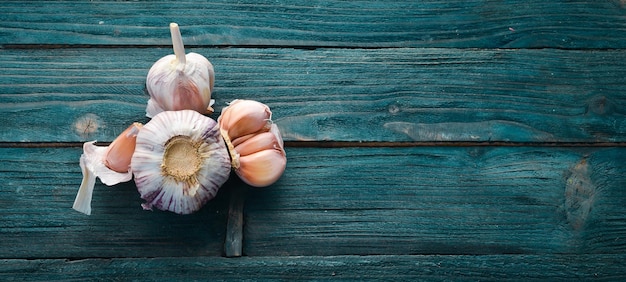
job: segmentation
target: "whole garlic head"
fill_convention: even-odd
[[[141,206],[149,210],[153,208],[170,211],[180,214],[188,214],[199,210],[206,202],[215,197],[221,185],[225,183],[230,173],[230,158],[223,139],[220,135],[217,123],[213,120],[192,110],[165,111],[155,115],[151,121],[146,124],[137,136],[136,147],[131,162],[136,185],[142,199],[147,202]]]
[[[214,72],[213,65],[202,55],[195,53],[185,54],[184,46],[178,25],[175,23],[170,23],[170,29],[174,52],[174,54],[165,56],[154,63],[148,73],[146,81],[146,88],[150,96],[146,110],[146,116],[151,118],[162,111],[193,110],[203,114],[212,112],[211,103],[211,95],[214,83]]]
[[[277,126],[271,122],[271,112],[268,106],[259,102],[250,100],[235,100],[223,109],[218,121],[221,133],[228,147],[231,158],[231,164],[235,172],[243,181],[252,186],[259,187],[269,186],[278,180],[285,170],[286,164],[286,155],[281,135]]]

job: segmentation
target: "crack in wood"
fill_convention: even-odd
[[[340,148],[347,147],[362,148],[371,147],[375,148],[386,147],[561,147],[568,148],[573,147],[594,148],[617,147],[626,147],[626,142],[517,142],[495,141],[472,142],[470,141],[400,141],[396,142],[392,141],[369,141],[365,142],[357,141],[284,141],[285,147],[304,148]],[[72,148],[70,147],[82,148],[84,142],[0,142],[0,148]],[[97,142],[97,146],[107,146],[112,142]]]

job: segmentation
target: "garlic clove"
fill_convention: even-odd
[[[247,139],[233,148],[236,155],[234,163],[235,173],[245,182],[252,186],[259,187],[269,186],[279,179],[286,167],[286,154],[283,148],[283,141],[277,126],[273,123],[270,131],[259,133],[251,137],[246,136],[233,140],[236,142],[243,137]]]
[[[101,182],[107,186],[111,186],[122,182],[126,182],[132,180],[132,173],[129,165],[135,146],[136,137],[142,126],[140,123],[135,123],[122,132],[108,147],[98,146],[95,145],[95,141],[83,143],[83,153],[80,159],[80,165],[83,176],[82,182],[73,205],[74,210],[87,214],[91,214],[91,200],[96,178],[100,178]]]
[[[137,135],[143,124],[139,123],[134,123],[115,139],[108,147],[105,155],[104,162],[105,166],[116,172],[122,173],[129,172],[131,160],[135,147]]]
[[[248,139],[244,142],[234,147],[235,151],[242,156],[250,155],[257,152],[265,150],[277,149],[282,150],[282,147],[279,142],[275,135],[271,132],[265,132],[263,133],[257,134],[252,137]]]
[[[233,147],[236,147],[241,144],[245,142],[251,138],[263,132],[257,132],[259,133],[254,133],[245,135],[237,138],[231,141]]]
[[[252,186],[257,187],[266,187],[276,182],[284,172],[286,165],[286,158],[283,150],[272,149],[268,150],[264,150],[248,155],[241,155],[239,158],[240,167],[234,171],[243,181]]]
[[[218,121],[221,133],[228,147],[231,158],[231,165],[239,177],[245,182],[252,186],[263,187],[270,185],[279,179],[286,167],[286,156],[281,135],[277,126],[271,122],[271,112],[268,106],[259,102],[250,100],[235,100],[223,109]]]
[[[216,195],[220,187],[228,179],[230,172],[230,158],[216,122],[209,118],[191,110],[165,111],[154,116],[152,120],[145,125],[137,136],[137,143],[131,162],[136,185],[142,199],[147,202],[141,206],[145,209],[155,208],[181,214],[189,214],[199,210],[202,206]]]
[[[269,131],[271,124],[271,116],[272,114],[268,106],[259,102],[251,100],[235,100],[222,110],[222,115],[218,118],[218,122],[223,133],[227,133],[226,138],[233,140],[239,137],[261,131]]]
[[[163,57],[155,62],[149,71],[146,80],[146,88],[150,96],[146,110],[146,115],[150,118],[163,111],[172,111],[190,109],[203,114],[212,112],[211,103],[211,94],[214,84],[214,69],[212,64],[203,56],[193,52],[185,54],[184,46],[178,25],[171,22],[170,27],[174,52],[175,54]]]

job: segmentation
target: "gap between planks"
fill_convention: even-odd
[[[408,47],[396,46],[351,46],[329,45],[272,45],[252,44],[248,45],[242,44],[224,44],[202,45],[193,45],[185,45],[185,48],[193,49],[194,48],[215,48],[219,49],[238,48],[261,49],[300,49],[305,50],[328,49],[402,49]],[[141,44],[131,45],[101,44],[0,44],[0,49],[28,50],[41,49],[49,50],[54,49],[94,49],[98,48],[107,49],[132,48],[137,49],[160,48],[171,49],[172,45],[139,45]],[[478,48],[469,47],[467,49],[476,49]],[[457,49],[464,49],[466,48],[454,48]],[[533,48],[524,48],[528,50]],[[583,49],[586,50],[594,50],[592,49]]]
[[[461,141],[368,141],[364,142],[358,141],[284,141],[285,147],[298,148],[345,148],[350,147],[363,148],[372,147],[376,148],[383,147],[489,147],[487,146],[496,147],[626,147],[626,142],[519,142],[497,141],[483,141],[479,142]],[[83,146],[84,142],[0,142],[0,148],[79,148]],[[96,145],[103,146],[107,146],[112,142],[97,142]]]
[[[576,51],[621,51],[624,49],[618,48],[567,48],[555,46],[551,47],[533,47],[517,48],[503,47],[493,48],[489,47],[485,48],[475,47],[413,47],[388,45],[372,46],[353,46],[331,45],[289,45],[237,44],[213,44],[203,45],[192,44],[184,46],[185,48],[192,49],[206,48],[227,49],[231,48],[252,49],[289,49],[306,50],[329,49],[361,49],[365,50],[388,49],[418,49],[422,48],[431,49],[488,50],[517,50],[521,49],[528,50],[541,50],[548,49],[553,50]],[[130,44],[37,44],[0,44],[0,49],[27,50],[38,50],[42,49],[46,50],[59,49],[148,49],[152,48],[161,49],[171,49],[172,45]]]

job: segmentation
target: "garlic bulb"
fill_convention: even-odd
[[[230,172],[230,158],[224,142],[220,135],[218,126],[215,121],[192,110],[165,111],[155,115],[151,121],[144,125],[143,129],[138,133],[135,151],[132,157],[131,165],[135,178],[135,182],[142,199],[147,202],[141,205],[146,209],[151,210],[153,206],[161,210],[166,210],[181,214],[188,214],[198,210],[209,200],[215,197],[220,186],[228,179]]]
[[[178,25],[175,23],[170,23],[170,29],[174,51],[174,55],[168,55],[156,61],[150,69],[147,76],[146,83],[146,87],[150,96],[146,110],[146,116],[151,117],[163,111],[172,111],[189,109],[194,110],[202,114],[209,113],[213,111],[210,107],[212,103],[211,96],[214,83],[214,72],[213,65],[202,55],[194,53],[185,54],[184,46]]]
[[[281,135],[277,126],[271,122],[271,112],[268,106],[256,101],[248,100],[235,100],[223,109],[218,121],[221,133],[229,149],[231,157],[231,164],[236,173],[243,181],[252,186],[261,187],[269,186],[278,180],[286,168],[286,155]]]
[[[83,153],[80,158],[80,166],[82,171],[83,177],[80,187],[73,205],[73,208],[78,211],[90,215],[91,213],[91,202],[96,176],[106,185],[111,186],[122,182],[126,182],[132,179],[132,172],[130,168],[131,159],[135,148],[136,137],[143,125],[139,123],[134,123],[118,136],[109,146],[105,147],[95,145],[95,141],[83,143]]]

